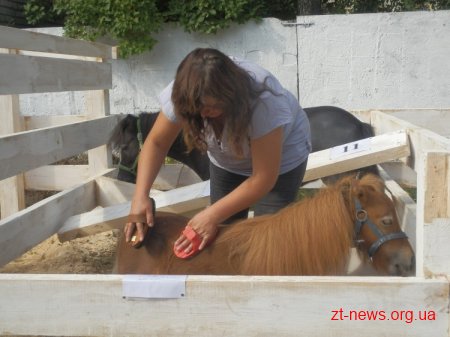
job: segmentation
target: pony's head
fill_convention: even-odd
[[[113,130],[109,141],[113,150],[113,154],[119,158],[118,173],[117,179],[132,183],[136,183],[137,165],[140,151],[147,135],[156,120],[157,114],[146,114],[142,113],[138,116],[129,114],[124,117]]]
[[[355,243],[362,257],[367,260],[371,260],[375,268],[379,273],[392,276],[413,276],[415,273],[415,256],[412,248],[405,233],[401,230],[393,201],[385,194],[385,186],[383,182],[379,177],[369,174],[360,179],[352,178],[348,183],[347,201],[351,206],[352,211],[355,224]]]
[[[112,146],[113,154],[119,158],[118,173],[117,179],[132,183],[136,183],[137,168],[140,151],[146,138],[153,126],[159,113],[140,113],[139,116],[129,114],[119,122],[112,132],[109,142]],[[202,180],[209,180],[209,159],[207,155],[195,149],[188,153],[181,134],[179,134],[170,148],[168,152],[169,157],[185,164],[196,172]]]

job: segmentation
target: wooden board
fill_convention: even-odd
[[[334,149],[328,149],[316,152],[310,154],[308,161],[307,169],[303,181],[306,182],[323,177],[356,169],[363,167],[381,163],[387,161],[409,156],[410,152],[406,131],[395,131],[370,138],[370,146],[365,150],[348,154],[333,158],[330,157]],[[345,144],[338,147],[343,147],[347,144]]]
[[[424,129],[407,121],[398,118],[389,114],[378,111],[372,111],[371,116],[371,122],[376,134],[382,134],[399,130],[407,130],[407,134],[411,144],[414,144],[411,148],[411,154],[403,161],[417,172],[416,164],[416,160],[420,160],[421,153],[425,151],[446,151],[450,152],[450,139],[439,135],[429,130]]]
[[[42,52],[66,54],[84,56],[104,58],[112,58],[113,56],[111,46],[100,43],[84,41],[85,40],[74,39],[29,31],[4,26],[0,26],[0,48],[8,48]]]
[[[82,185],[64,191],[47,198],[31,206],[0,221],[0,267],[18,257],[33,247],[57,232],[65,220],[72,215],[84,212],[95,207],[95,182],[92,180]]]
[[[0,95],[11,94],[37,93],[71,91],[101,89],[112,88],[112,79],[111,64],[94,62],[90,62],[29,56],[0,54],[0,72],[2,75],[0,78]]]
[[[23,117],[25,124],[25,130],[31,130],[40,128],[44,128],[48,127],[74,123],[81,122],[86,120],[86,116],[82,115],[60,115],[62,116],[55,115],[50,116],[25,116]]]
[[[369,336],[440,337],[448,337],[449,315],[449,285],[447,280],[427,280],[419,278],[314,277],[188,276],[185,285],[185,296],[177,299],[152,299],[130,300],[122,297],[122,286],[125,276],[113,275],[14,275],[2,274],[0,278],[0,334],[76,336],[108,336],[112,337],[133,336],[192,336],[201,337],[220,336],[247,337],[251,336],[318,337],[341,336],[352,337]]]
[[[110,116],[69,125],[59,126],[24,132],[0,138],[0,179],[3,179],[31,169],[35,168],[78,154],[106,143],[110,133],[116,125],[118,120],[118,115],[112,115]]]
[[[58,237],[61,242],[78,238],[113,229],[122,228],[126,221],[130,208],[131,202],[127,202],[113,206],[102,208],[98,208],[86,213],[72,216],[65,221],[64,224],[58,232]],[[152,195],[155,200],[157,210],[178,213],[183,213],[206,206],[209,202],[209,180],[188,186]]]
[[[30,170],[25,173],[25,185],[27,189],[36,190],[57,191],[61,191],[65,189],[71,188],[84,182],[90,177],[89,172],[89,167],[86,165],[49,165]]]

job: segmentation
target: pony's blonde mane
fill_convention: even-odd
[[[336,185],[322,189],[313,197],[304,199],[285,208],[275,214],[248,219],[236,223],[217,240],[216,245],[225,244],[230,246],[230,262],[239,274],[262,275],[338,275],[344,273],[353,241],[354,229],[354,216],[350,215],[353,210],[351,192],[353,177],[347,177],[340,180]],[[384,186],[379,178],[369,175],[363,177],[359,184],[367,184],[378,190]]]

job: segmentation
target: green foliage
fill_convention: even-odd
[[[188,32],[199,32],[209,34],[213,34],[228,27],[234,23],[243,23],[253,20],[259,20],[263,17],[275,17],[283,20],[295,19],[300,2],[305,0],[153,0],[29,0],[23,8],[29,23],[35,25],[43,21],[48,22],[56,19],[63,20],[65,36],[93,40],[106,35],[118,43],[121,57],[125,57],[152,49],[156,42],[153,36],[160,29],[163,22],[176,22]],[[387,12],[409,10],[437,10],[450,8],[450,0],[321,0],[321,9],[324,14],[381,12]]]
[[[176,17],[181,26],[188,32],[200,32],[210,34],[229,27],[233,23],[243,23],[252,19],[256,19],[260,18],[262,6],[262,1],[258,0],[231,0],[227,1],[205,0],[188,1],[182,0],[171,0],[169,3],[169,11],[170,15]]]
[[[140,53],[153,47],[156,41],[151,35],[159,30],[163,21],[161,13],[158,10],[155,0],[54,0],[54,7],[59,14],[65,14],[66,18],[64,26],[64,31],[67,36],[90,40],[94,40],[102,36],[108,36],[117,41],[120,47],[120,55],[124,57],[134,54]]]
[[[28,0],[24,7],[24,12],[26,17],[29,24],[35,25],[41,22],[53,22],[56,20],[60,19],[60,18],[53,7],[53,4],[51,0]]]

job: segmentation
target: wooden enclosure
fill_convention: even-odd
[[[124,285],[138,284],[146,289],[167,284],[167,279],[153,276],[87,275],[0,274],[0,335],[91,336],[362,336],[449,336],[450,212],[450,132],[441,125],[450,125],[450,110],[356,111],[358,117],[372,124],[377,134],[363,151],[332,157],[330,149],[313,154],[309,160],[306,180],[378,163],[384,170],[387,185],[393,196],[405,230],[416,248],[417,276],[408,278],[348,276],[344,277],[308,277],[184,276],[175,280],[183,290],[183,295],[171,298],[129,298],[124,293]],[[113,170],[110,150],[106,144],[110,132],[119,119],[109,114],[108,90],[112,86],[111,67],[114,51],[110,46],[0,27],[0,181],[1,216],[0,225],[0,265],[6,264],[55,233],[66,240],[120,227],[128,211],[132,186],[108,177]],[[85,90],[89,92],[84,116],[23,117],[20,113],[18,94],[70,91]],[[199,182],[164,192],[153,191],[159,209],[188,213],[207,205],[209,192],[208,182]],[[61,191],[24,209],[24,188]],[[89,161],[87,165],[49,165],[55,162],[87,151]],[[417,186],[416,204],[398,183]],[[192,181],[191,173],[178,172],[178,176],[185,174],[187,183]],[[160,172],[161,180],[167,172]]]

